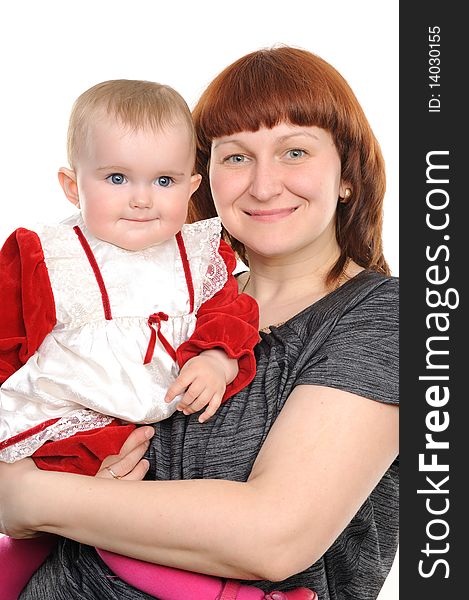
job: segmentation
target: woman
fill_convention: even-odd
[[[147,455],[150,467],[146,478],[175,481],[139,482],[148,466],[141,458],[146,447],[148,427],[131,434],[119,456],[106,459],[98,479],[39,471],[27,462],[1,466],[3,529],[19,537],[47,531],[135,558],[216,576],[245,580],[266,590],[289,590],[303,585],[316,590],[320,599],[375,599],[392,564],[397,545],[397,281],[389,276],[381,245],[382,204],[384,192],[384,167],[379,147],[352,91],[333,67],[306,51],[283,47],[251,53],[227,68],[209,86],[193,112],[199,137],[199,168],[205,182],[194,204],[194,219],[220,213],[229,240],[251,269],[239,277],[240,288],[259,302],[261,321],[260,341],[256,349],[257,373],[251,385],[225,404],[213,419],[203,425],[180,413],[158,424]],[[148,597],[113,577],[90,547],[68,541],[34,576],[21,598],[79,598],[83,588],[86,598],[143,598]],[[123,479],[114,480],[108,468]]]

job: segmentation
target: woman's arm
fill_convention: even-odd
[[[294,390],[269,434],[246,483],[216,480],[164,481],[160,482],[111,480],[24,469],[16,477],[4,472],[10,465],[2,466],[0,504],[5,512],[6,525],[16,520],[15,528],[52,532],[112,551],[156,563],[225,577],[282,580],[314,563],[334,541],[368,496],[397,454],[398,436],[398,408],[334,389],[302,384]]]

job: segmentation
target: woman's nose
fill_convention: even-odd
[[[283,185],[281,177],[280,168],[275,165],[258,162],[252,172],[252,177],[250,185],[250,194],[261,201],[267,201],[279,195],[283,189]]]

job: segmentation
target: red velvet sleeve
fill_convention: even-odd
[[[236,259],[232,249],[221,239],[219,248],[219,252],[226,265],[228,273],[228,279],[224,287],[200,307],[197,316],[196,328],[192,336],[177,349],[177,360],[180,367],[191,358],[197,355],[202,351],[212,348],[222,348],[229,357],[238,360],[239,370],[237,377],[227,386],[223,401],[235,394],[249,383],[255,375],[256,363],[254,355],[254,348],[259,339],[258,327],[259,321],[258,306],[254,299],[246,294],[239,294],[237,281],[232,273],[236,266]]]
[[[52,329],[56,323],[55,303],[40,241],[36,233],[20,228],[10,235],[0,252],[0,305],[1,309],[0,326],[0,385],[24,364],[35,352],[45,337]]]

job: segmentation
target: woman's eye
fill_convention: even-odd
[[[161,176],[156,179],[156,182],[159,186],[164,187],[168,187],[173,183],[173,179],[171,177],[167,176]]]
[[[241,164],[246,161],[246,157],[244,155],[238,154],[234,154],[225,158],[224,161],[231,164]]]
[[[109,175],[106,179],[110,182],[115,185],[121,185],[125,183],[126,179],[124,175],[119,173],[116,173]]]
[[[292,149],[287,152],[288,157],[294,159],[302,158],[306,154],[304,150],[300,149]]]

